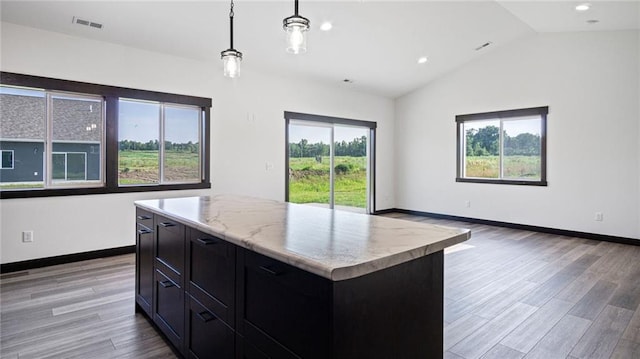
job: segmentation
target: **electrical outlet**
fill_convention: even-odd
[[[25,243],[29,243],[33,242],[33,231],[23,231],[22,234],[22,242]]]
[[[465,206],[466,208],[470,208],[471,207],[471,203],[468,199],[466,202],[465,200]]]
[[[603,213],[601,212],[596,212],[594,217],[595,221],[603,221]]]

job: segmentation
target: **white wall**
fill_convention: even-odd
[[[497,49],[416,91],[396,100],[396,202],[398,208],[634,238],[640,238],[640,178],[639,36],[638,31],[551,33],[537,35]],[[549,105],[548,124],[548,187],[456,183],[456,136],[455,115]],[[604,213],[604,222],[593,221],[596,210]],[[471,208],[465,208],[465,200],[471,200]]]
[[[393,162],[394,154],[393,100],[343,89],[339,84],[334,87],[255,73],[245,64],[241,78],[235,81],[223,78],[220,62],[203,62],[64,35],[2,22],[0,65],[3,71],[22,73],[57,78],[212,98],[212,190],[122,194],[22,199],[5,199],[0,202],[1,237],[0,260],[4,263],[130,245],[134,245],[134,209],[132,202],[137,199],[219,193],[236,193],[283,200],[285,175],[284,110],[358,119],[377,122],[377,209],[395,207]],[[23,244],[20,240],[22,230],[34,230],[35,243]],[[266,163],[273,164],[273,169],[266,171]]]

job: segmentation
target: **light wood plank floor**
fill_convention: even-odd
[[[430,223],[472,228],[472,239],[448,250],[445,259],[445,359],[467,358],[640,358],[640,247],[602,242],[451,221],[437,220],[401,214],[388,214],[393,217]],[[134,314],[134,255],[120,256],[6,274],[0,276],[0,357],[8,358],[174,358],[174,354],[146,320],[139,314]]]

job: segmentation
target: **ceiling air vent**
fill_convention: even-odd
[[[490,41],[488,42],[487,42],[475,48],[475,51],[478,51],[483,49],[487,47],[493,43]]]
[[[103,25],[99,23],[93,22],[87,20],[81,19],[77,17],[73,17],[72,23],[92,27],[98,29],[102,29]]]

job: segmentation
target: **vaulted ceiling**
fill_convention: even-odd
[[[640,28],[640,7],[638,1],[591,1],[591,10],[577,13],[575,1],[323,1],[300,1],[300,14],[312,20],[307,53],[295,56],[285,52],[282,19],[293,14],[293,1],[252,1],[236,0],[235,4],[234,33],[234,47],[244,54],[243,71],[256,71],[347,86],[393,98],[400,96],[474,59],[509,43],[543,32],[566,31],[602,31]],[[8,1],[2,0],[1,21],[102,41],[209,62],[221,72],[220,51],[229,47],[229,3],[224,1]],[[101,30],[72,23],[73,16],[104,25]],[[319,26],[328,20],[334,25],[330,31],[321,31]],[[417,59],[423,56],[429,57],[425,64],[418,64]],[[479,51],[475,49],[486,43],[492,43]]]

